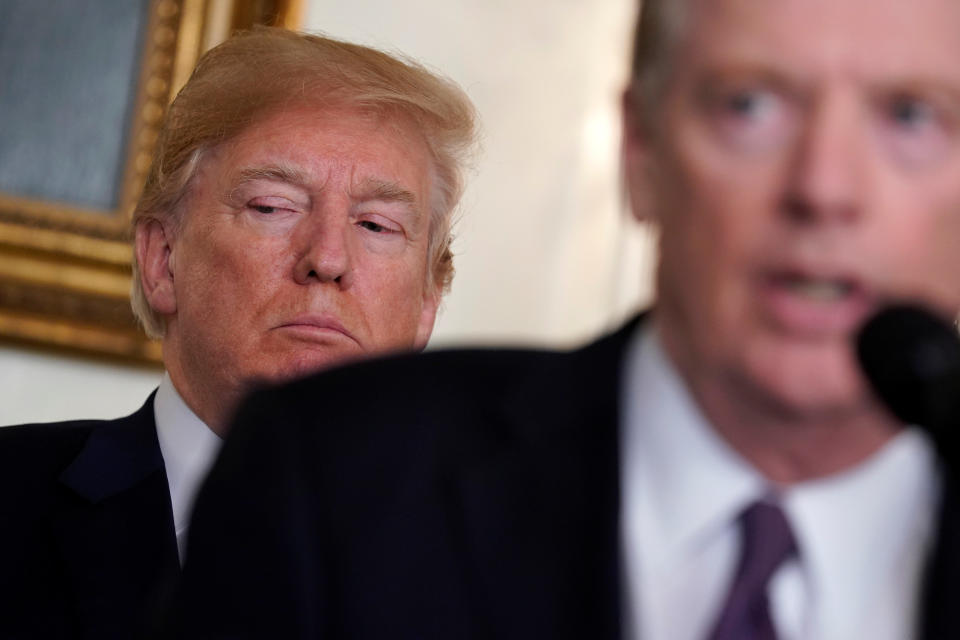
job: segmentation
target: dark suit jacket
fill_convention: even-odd
[[[130,638],[142,632],[144,620],[155,619],[156,600],[168,577],[180,573],[167,480],[157,438],[151,396],[140,410],[127,417],[109,421],[92,420],[0,428],[0,548],[4,552],[0,574],[0,638]]]
[[[254,396],[247,404],[197,502],[179,604],[172,617],[171,637],[412,639],[493,638],[501,639],[578,638],[620,639],[618,430],[622,357],[634,322],[616,334],[574,352],[492,351],[443,352],[357,365]],[[960,577],[955,549],[960,542],[956,501],[950,492],[942,518],[947,531],[935,558],[926,617],[928,638],[960,638],[960,616],[952,602]]]

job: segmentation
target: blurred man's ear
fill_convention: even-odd
[[[171,237],[168,229],[157,219],[148,219],[137,224],[135,232],[135,248],[140,269],[141,284],[146,298],[150,306],[156,313],[167,316],[175,314],[177,308],[174,285],[174,278]]]
[[[632,85],[624,91],[622,102],[622,149],[624,177],[630,206],[635,218],[642,222],[656,222],[656,213],[654,203],[652,152],[652,143],[649,130],[644,121],[643,106],[636,95],[635,89]]]

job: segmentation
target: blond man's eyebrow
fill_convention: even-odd
[[[388,181],[376,179],[369,179],[362,182],[356,190],[356,197],[363,200],[375,200],[389,202],[400,202],[416,207],[418,200],[415,194],[396,183]]]
[[[279,165],[264,165],[266,166],[253,167],[242,169],[238,174],[236,180],[236,184],[240,185],[257,180],[273,180],[288,183],[299,186],[305,186],[308,181],[307,176],[302,172],[296,169]]]

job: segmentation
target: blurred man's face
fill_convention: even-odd
[[[630,148],[650,162],[645,172],[634,161],[631,179],[636,190],[651,189],[662,234],[658,312],[667,345],[686,374],[788,414],[859,412],[869,398],[852,356],[851,337],[866,316],[885,300],[904,297],[925,301],[948,313],[960,307],[960,2],[948,0],[693,0],[665,95],[651,131]]]
[[[431,332],[439,295],[426,289],[432,165],[426,144],[409,123],[340,109],[301,108],[272,114],[203,158],[185,205],[182,228],[169,239],[173,307],[166,310],[165,361],[181,392],[195,408],[233,398],[255,381],[280,381],[368,353],[423,347]]]

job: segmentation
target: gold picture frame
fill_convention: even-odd
[[[271,24],[292,28],[300,26],[302,0],[150,0],[146,25],[140,36],[141,62],[127,125],[125,162],[116,187],[116,207],[108,211],[91,209],[66,202],[53,202],[0,192],[0,340],[64,349],[143,362],[160,362],[160,344],[149,340],[135,322],[129,304],[131,269],[129,218],[143,185],[166,106],[186,81],[201,53],[229,36],[231,32],[258,24]]]

